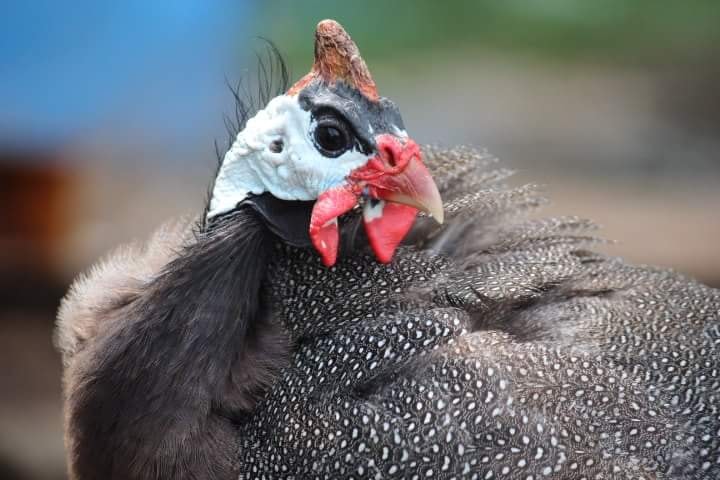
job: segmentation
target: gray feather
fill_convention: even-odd
[[[276,244],[262,285],[262,302],[289,337],[290,359],[281,369],[271,358],[261,372],[273,372],[273,379],[262,378],[263,394],[243,403],[214,397],[218,412],[244,411],[232,420],[233,441],[227,442],[228,425],[220,415],[208,417],[206,436],[193,436],[194,447],[208,458],[233,458],[233,471],[242,478],[672,478],[699,479],[720,477],[720,293],[671,271],[631,265],[589,250],[599,242],[591,222],[575,217],[528,220],[526,214],[545,202],[534,187],[508,188],[503,183],[511,172],[497,167],[495,159],[482,150],[426,148],[425,157],[445,200],[448,220],[441,228],[422,216],[391,264],[379,265],[365,248],[345,248],[336,267],[324,269],[313,251]],[[74,287],[60,312],[59,340],[71,378],[81,352],[109,318],[105,313],[127,289],[136,292],[176,256],[162,244],[121,257]],[[184,465],[190,452],[179,447],[159,465]],[[341,228],[351,236],[363,236],[348,218]],[[137,274],[132,273],[142,257],[159,254]],[[195,237],[180,235],[189,253]],[[249,369],[260,353],[249,348]],[[82,364],[82,372],[92,372],[94,365]],[[72,395],[75,383],[67,382],[66,391]],[[157,472],[147,478],[169,478]]]
[[[720,349],[720,293],[670,271],[634,266],[586,250],[598,240],[587,233],[595,226],[577,217],[526,221],[519,212],[540,204],[532,189],[509,190],[486,182],[505,176],[488,174],[487,154],[466,149],[444,152],[434,148],[426,155],[449,206],[449,222],[439,229],[425,223],[390,265],[379,265],[367,254],[345,258],[330,271],[319,267],[312,254],[282,246],[269,273],[269,301],[279,306],[277,314],[298,344],[290,364],[238,435],[251,448],[240,452],[239,467],[245,478],[675,478],[699,479],[720,477]]]

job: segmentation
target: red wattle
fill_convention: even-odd
[[[391,260],[395,251],[412,226],[416,217],[418,211],[416,208],[401,204],[386,202],[381,202],[381,211],[374,215],[367,215],[367,209],[364,215],[364,224],[370,245],[377,259],[382,263],[389,263]]]
[[[352,209],[357,203],[357,196],[348,188],[344,186],[330,189],[321,193],[313,207],[309,229],[309,235],[313,245],[320,255],[324,265],[328,267],[334,265],[337,259],[339,236],[337,217]]]

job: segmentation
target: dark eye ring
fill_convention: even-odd
[[[324,156],[334,158],[339,156],[353,147],[354,141],[353,137],[347,124],[334,116],[327,115],[317,119],[317,123],[313,135],[314,142],[317,148]]]

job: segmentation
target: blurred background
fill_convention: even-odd
[[[635,262],[673,267],[720,288],[720,3],[716,0],[666,1],[650,0],[587,2],[555,0],[487,2],[471,1],[320,2],[224,0],[123,1],[4,1],[0,32],[0,479],[64,479],[60,394],[60,364],[51,339],[55,310],[71,279],[114,245],[147,235],[167,217],[200,211],[216,163],[213,142],[226,145],[223,114],[233,112],[233,101],[225,83],[253,73],[259,35],[273,40],[286,56],[293,79],[307,72],[312,61],[313,28],[323,17],[338,19],[357,41],[383,95],[393,98],[402,110],[408,130],[417,141],[445,145],[466,144],[485,147],[519,172],[514,182],[542,183],[553,200],[549,212],[588,216],[603,225],[603,235],[620,241],[606,250]]]

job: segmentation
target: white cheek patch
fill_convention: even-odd
[[[314,200],[324,191],[342,184],[351,171],[367,163],[370,157],[355,150],[350,150],[335,158],[327,158],[320,154],[315,147],[312,138],[311,113],[300,108],[297,97],[282,95],[270,101],[267,106],[248,121],[244,130],[238,134],[237,139],[225,156],[214,186],[208,214],[208,218],[230,211],[250,194],[270,193],[277,198],[285,200]],[[275,153],[269,148],[273,142],[282,142],[282,151]]]
[[[363,207],[363,218],[366,223],[368,223],[378,218],[382,217],[385,204],[385,201],[381,200],[377,200],[375,201],[366,201]]]
[[[395,125],[392,125],[393,132],[397,137],[406,139],[409,138],[407,133],[405,129],[401,129]]]

